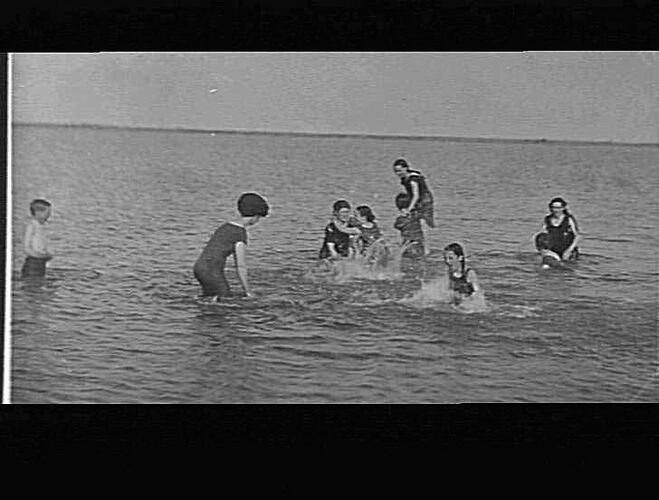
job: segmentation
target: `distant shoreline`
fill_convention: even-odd
[[[168,128],[140,126],[129,126],[75,123],[46,123],[24,122],[13,122],[11,126],[32,127],[57,127],[128,130],[191,133],[247,135],[265,135],[298,137],[359,138],[387,140],[429,140],[449,142],[503,143],[567,144],[584,145],[630,146],[643,147],[659,147],[659,143],[638,143],[607,141],[589,141],[539,138],[535,139],[444,136],[398,135],[354,133],[333,133],[277,131],[237,130],[219,130],[176,127]]]

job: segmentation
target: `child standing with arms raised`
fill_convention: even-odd
[[[48,248],[48,242],[45,230],[45,223],[50,218],[52,205],[49,201],[42,199],[34,199],[30,205],[30,211],[32,216],[26,227],[24,243],[24,247],[26,255],[26,259],[22,268],[21,273],[21,277],[34,277],[45,276],[46,272],[46,264],[53,256]]]

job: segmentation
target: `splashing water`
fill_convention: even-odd
[[[488,312],[490,309],[485,300],[484,294],[482,290],[477,291],[470,296],[462,298],[459,303],[455,303],[456,295],[449,289],[449,280],[447,276],[442,276],[432,280],[422,282],[420,289],[411,296],[399,300],[399,303],[414,307],[421,308],[435,307],[441,304],[450,304],[456,310],[464,313],[468,313]]]
[[[403,276],[401,269],[403,254],[409,245],[393,245],[379,239],[368,247],[363,254],[357,253],[351,257],[335,261],[323,261],[308,272],[306,276],[313,280],[321,280],[341,284],[356,279],[381,280],[396,280]]]

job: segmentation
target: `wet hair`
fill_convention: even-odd
[[[30,204],[30,211],[32,215],[35,215],[35,212],[40,211],[38,212],[43,211],[47,208],[52,207],[52,203],[47,200],[43,199],[34,199]]]
[[[535,237],[535,244],[536,248],[538,251],[549,248],[549,235],[546,233],[538,233]]]
[[[403,158],[398,158],[398,159],[394,161],[393,166],[392,168],[398,166],[400,166],[409,169],[409,165],[407,161]]]
[[[375,216],[373,212],[369,206],[365,205],[361,205],[356,208],[357,214],[358,212],[360,216],[365,217],[368,222],[374,222],[375,220]]]
[[[411,200],[411,198],[405,193],[399,193],[395,198],[395,204],[398,209],[403,209],[408,207]]]
[[[561,204],[564,208],[567,204],[566,200],[565,200],[561,197],[555,197],[549,202],[549,206],[550,210],[552,206],[554,203],[561,203]]]
[[[349,202],[345,200],[341,199],[336,201],[333,205],[333,212],[337,213],[340,210],[345,208],[349,209],[351,208]]]
[[[567,205],[567,201],[561,197],[555,197],[550,201],[548,205],[551,212],[552,205],[555,203],[561,203],[563,207],[565,215],[573,220],[573,221],[578,232],[579,231],[577,222],[575,217],[565,208]]]
[[[263,217],[267,216],[269,210],[269,206],[267,202],[263,197],[256,193],[243,193],[239,198],[237,204],[239,213],[245,217],[259,216]]]
[[[463,274],[465,269],[465,255],[463,247],[458,243],[451,243],[444,248],[444,252],[453,252],[457,257],[462,257],[461,262],[461,267]]]

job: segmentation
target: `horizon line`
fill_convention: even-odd
[[[636,146],[659,146],[659,142],[633,142],[597,140],[581,140],[534,138],[489,137],[471,136],[450,136],[386,134],[324,132],[276,131],[229,129],[222,130],[181,127],[138,126],[88,123],[23,122],[14,121],[11,126],[73,127],[103,129],[121,129],[147,131],[167,131],[187,133],[238,134],[247,135],[268,135],[291,136],[355,138],[414,140],[437,140],[461,142],[489,142],[532,143],[563,143],[589,145],[613,145]]]

